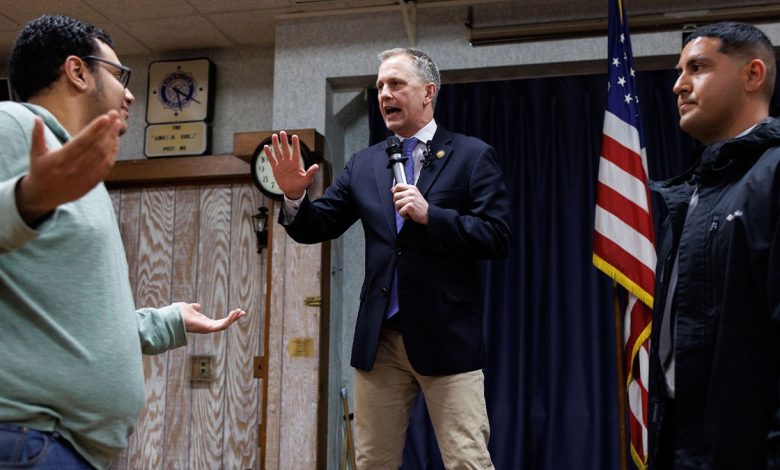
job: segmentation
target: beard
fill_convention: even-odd
[[[102,78],[97,74],[95,74],[95,88],[88,97],[88,123],[112,110],[120,111],[108,101],[108,97],[106,96],[105,87]],[[119,112],[122,123],[122,127],[119,131],[120,136],[124,135],[128,129],[128,124],[124,119],[121,112]]]

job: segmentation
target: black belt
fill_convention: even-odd
[[[384,326],[385,326],[396,331],[401,331],[400,319],[400,315],[401,314],[397,313],[391,317],[384,320]]]

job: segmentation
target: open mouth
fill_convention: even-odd
[[[384,107],[384,111],[385,117],[390,118],[397,116],[401,111],[400,108],[388,106]]]

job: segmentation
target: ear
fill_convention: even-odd
[[[425,89],[424,104],[426,105],[430,104],[435,96],[437,91],[436,86],[433,82],[428,82],[430,83],[426,83],[424,89]]]
[[[745,65],[743,70],[744,72],[745,86],[745,91],[752,92],[760,91],[762,89],[766,79],[766,64],[760,59],[753,59]]]
[[[60,79],[63,79],[78,90],[83,92],[89,87],[89,78],[91,74],[87,67],[86,63],[81,59],[76,56],[68,56],[65,61],[62,67],[62,74]]]

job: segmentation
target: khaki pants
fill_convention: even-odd
[[[355,435],[358,470],[397,470],[401,464],[411,406],[418,392],[422,390],[445,465],[448,470],[472,469],[487,470],[494,468],[487,447],[489,428],[484,396],[484,378],[481,370],[445,376],[424,376],[417,374],[409,363],[400,332],[384,327],[381,334],[375,365],[371,371],[356,370],[355,383]]]

